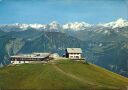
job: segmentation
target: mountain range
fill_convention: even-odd
[[[56,22],[52,22],[52,23],[46,25],[44,24],[14,24],[0,25],[0,62],[0,66],[2,66],[10,63],[9,59],[8,61],[10,55],[21,53],[43,52],[56,52],[60,54],[61,55],[63,55],[64,51],[65,48],[70,47],[77,47],[82,48],[83,52],[83,57],[85,57],[87,61],[98,65],[117,73],[125,76],[128,77],[128,49],[128,20],[118,19],[117,21],[109,22],[109,23],[93,25],[83,22],[77,23],[79,22],[71,23],[70,23],[62,25]]]
[[[121,18],[117,20],[112,22],[101,24],[102,23],[94,25],[86,23],[87,22],[74,22],[63,24],[63,25],[58,23],[57,21],[54,21],[49,24],[18,24],[20,23],[12,24],[8,24],[0,25],[0,28],[6,28],[8,31],[8,28],[12,30],[11,28],[18,28],[22,30],[28,30],[26,29],[31,28],[39,30],[61,30],[59,31],[64,30],[72,30],[76,31],[89,29],[96,28],[96,27],[99,28],[108,28],[112,29],[125,27],[128,26],[128,21]]]

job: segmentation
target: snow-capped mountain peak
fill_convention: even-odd
[[[128,26],[128,21],[123,19],[124,18],[121,18],[115,21],[103,24],[99,24],[99,26],[109,27],[113,29],[116,28],[121,28],[127,26]]]
[[[49,29],[52,30],[56,30],[61,28],[61,25],[56,21],[54,21],[49,24]]]
[[[39,28],[46,29],[47,27],[47,25],[43,24],[22,24],[16,23],[11,26],[14,26],[19,27],[20,28],[24,30],[25,30],[30,27],[30,28],[41,29]]]
[[[64,29],[77,30],[75,31],[80,30],[84,30],[88,27],[89,27],[93,26],[89,24],[84,22],[79,22],[81,23],[77,22],[73,22],[75,23],[70,23],[63,25],[63,29]]]

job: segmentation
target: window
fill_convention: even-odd
[[[70,56],[70,58],[73,58],[73,56]]]
[[[79,56],[76,56],[76,59],[79,59]]]

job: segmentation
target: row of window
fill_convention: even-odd
[[[70,53],[70,55],[81,55],[78,53]]]
[[[79,59],[81,57],[77,56],[70,56],[70,58],[74,58]]]
[[[17,61],[16,63],[26,63],[30,63],[30,61]],[[13,63],[14,63],[16,62],[14,61],[10,62]]]

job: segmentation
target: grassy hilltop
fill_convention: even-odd
[[[126,90],[126,88],[128,85],[128,79],[104,69],[96,66],[92,64],[88,64],[81,62],[75,62],[67,60],[60,60],[60,61],[52,63],[44,64],[24,64],[20,65],[12,66],[5,67],[0,69],[0,88],[5,89],[33,89],[58,90],[100,90]]]

